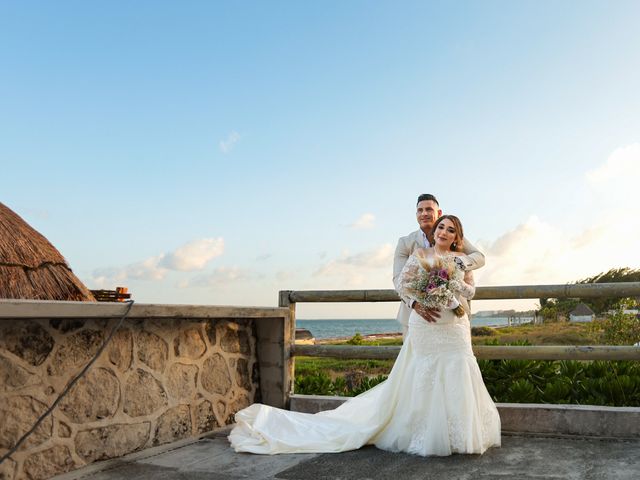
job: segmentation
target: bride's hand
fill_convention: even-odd
[[[436,322],[440,315],[439,310],[435,309],[428,309],[417,302],[413,305],[413,309],[422,317],[428,322],[432,323]]]

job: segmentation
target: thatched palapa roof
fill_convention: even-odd
[[[570,315],[579,316],[595,315],[592,309],[587,305],[583,303],[579,303],[570,313]]]
[[[95,301],[94,297],[86,287],[72,272],[63,256],[46,238],[30,226],[17,214],[0,202],[0,298],[54,300]]]

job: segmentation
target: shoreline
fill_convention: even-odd
[[[385,339],[393,339],[402,338],[402,332],[390,332],[386,333],[378,333],[363,335],[361,333],[361,339],[367,341]],[[347,341],[354,336],[347,336],[345,337],[333,337],[329,338],[315,339],[315,344],[333,343],[336,342]]]
[[[349,341],[354,335],[341,336],[321,338],[312,337],[310,332],[303,327],[298,327],[297,331],[306,331],[307,335],[296,338],[296,343],[318,344],[328,344]],[[360,334],[363,341],[387,340],[394,339],[401,339],[403,335],[402,332],[382,332],[384,333]],[[514,323],[511,325],[471,325],[471,328],[488,328],[492,330],[496,330],[504,328],[535,325],[531,322],[527,322],[525,323]]]

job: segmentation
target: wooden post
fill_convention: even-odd
[[[296,320],[295,311],[296,303],[290,300],[290,290],[279,291],[279,307],[289,308],[289,316],[288,323],[284,327],[289,329],[288,335],[285,335],[285,341],[283,346],[284,350],[285,370],[286,388],[285,386],[286,404],[286,408],[289,408],[290,397],[294,392],[295,370],[295,360],[292,353],[295,343]]]

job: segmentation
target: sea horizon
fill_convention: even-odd
[[[397,333],[401,332],[401,327],[395,318],[383,318],[375,319],[368,318],[364,319],[296,319],[296,328],[304,328],[310,332],[314,338],[319,339],[351,337],[357,333],[363,335],[367,335],[385,333]],[[496,327],[509,325],[508,317],[484,317],[474,318],[472,315],[471,324],[472,327],[483,326]],[[528,323],[532,321],[534,317],[523,317],[521,323]]]

